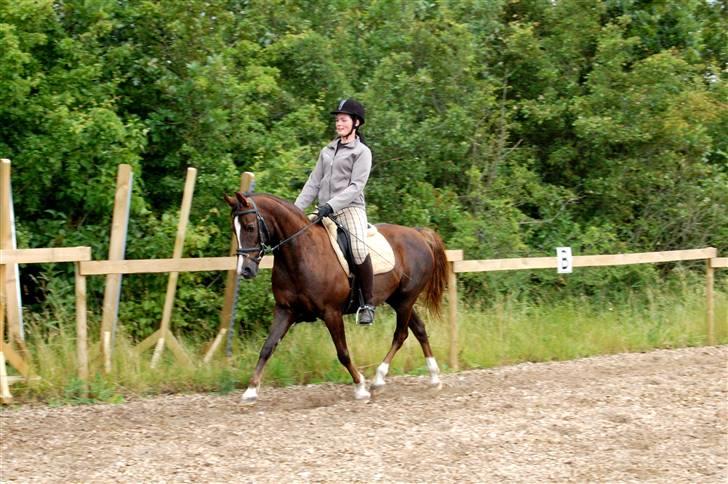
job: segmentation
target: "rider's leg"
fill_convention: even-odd
[[[364,301],[364,305],[359,308],[358,315],[358,320],[359,324],[368,325],[373,323],[374,319],[373,290],[373,270],[370,255],[367,255],[363,263],[356,265],[356,276],[359,280],[360,285]]]
[[[374,319],[373,288],[373,272],[371,260],[366,243],[367,225],[366,211],[361,207],[348,207],[337,213],[337,220],[344,225],[349,232],[349,234],[354,262],[352,271],[359,281],[360,286],[362,290],[364,301],[364,305],[359,308],[358,315],[359,324],[371,324]]]

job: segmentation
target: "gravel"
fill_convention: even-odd
[[[241,391],[226,395],[204,394],[161,396],[118,404],[68,407],[24,406],[0,410],[0,482],[432,482],[677,482],[728,483],[728,345],[603,356],[572,361],[519,365],[446,374],[440,392],[428,388],[428,377],[395,377],[367,403],[353,400],[353,385],[324,384],[283,388],[262,387],[257,406],[241,406]]]

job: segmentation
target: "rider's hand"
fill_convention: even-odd
[[[318,217],[322,219],[323,218],[329,216],[333,214],[333,210],[331,206],[327,203],[317,207],[318,215]]]

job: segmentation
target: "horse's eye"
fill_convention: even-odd
[[[254,225],[250,224],[252,225],[247,225],[245,228],[246,232],[250,233],[254,232],[255,228]]]

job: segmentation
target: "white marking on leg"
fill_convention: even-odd
[[[257,398],[257,387],[248,387],[244,393],[242,397],[242,403],[247,404],[251,404],[256,402]]]
[[[368,400],[371,396],[370,392],[366,388],[366,381],[363,375],[360,374],[360,383],[355,385],[355,400]]]
[[[389,364],[383,362],[378,366],[373,384],[372,385],[373,388],[377,388],[381,387],[385,385],[385,378],[388,373],[389,368]]]
[[[433,357],[426,357],[426,363],[427,367],[430,373],[430,385],[437,387],[441,387],[441,381],[439,375],[439,368],[435,358]]]

